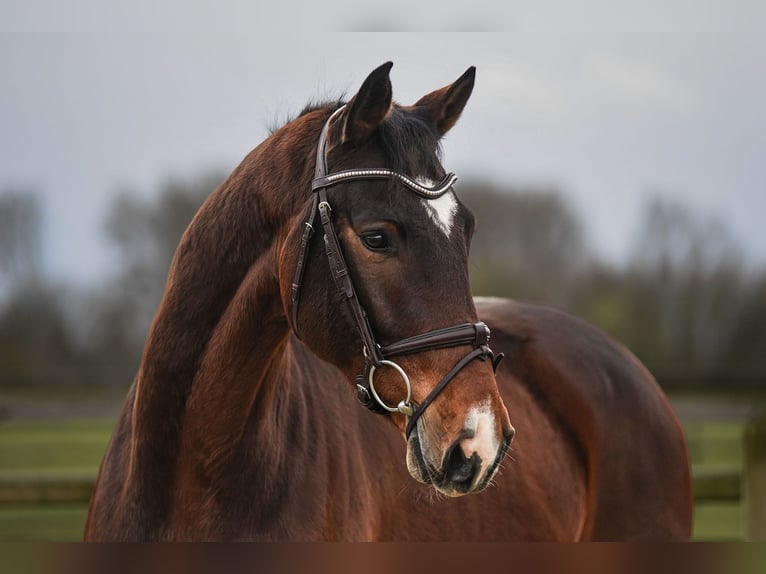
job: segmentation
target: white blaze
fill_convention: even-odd
[[[464,428],[469,431],[473,431],[472,437],[461,440],[460,445],[464,455],[469,460],[475,451],[481,459],[481,469],[476,478],[477,482],[483,478],[484,474],[493,463],[497,455],[499,446],[495,431],[495,419],[488,402],[483,402],[471,408],[467,416]]]
[[[438,198],[434,199],[421,199],[430,218],[445,235],[449,236],[451,232],[454,217],[457,211],[457,201],[452,190],[448,190],[445,194]],[[426,187],[432,187],[436,184],[431,180],[423,178],[418,178],[417,182]]]

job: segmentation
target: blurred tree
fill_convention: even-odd
[[[9,295],[0,312],[0,385],[41,385],[84,382],[79,371],[80,365],[78,351],[73,343],[70,326],[63,308],[67,297],[59,286],[36,280],[19,284]]]
[[[633,344],[650,364],[656,364],[670,375],[698,378],[713,376],[736,326],[741,319],[745,268],[742,251],[723,222],[715,218],[704,219],[685,205],[655,198],[647,204],[626,277],[631,287],[631,295],[637,317],[643,317],[642,324],[648,329]]]
[[[630,257],[623,267],[612,268],[598,262],[578,281],[575,311],[601,326],[635,352],[655,374],[662,384],[691,387],[701,384],[754,384],[759,380],[754,373],[759,369],[762,382],[766,376],[764,361],[757,358],[766,348],[757,353],[752,345],[753,338],[764,340],[765,308],[755,303],[753,279],[749,274],[742,250],[725,224],[715,217],[705,218],[686,205],[656,198],[646,203]],[[741,344],[733,343],[739,336],[747,340]],[[761,328],[751,325],[759,316]],[[737,359],[733,360],[732,348],[738,350]],[[743,324],[752,323],[748,330],[743,331]]]
[[[41,384],[77,379],[76,352],[72,344],[70,329],[64,310],[66,295],[61,286],[48,283],[42,273],[42,243],[43,219],[39,197],[31,191],[19,189],[9,189],[0,194],[0,385]]]
[[[656,198],[645,205],[631,254],[623,266],[612,266],[598,260],[587,247],[579,220],[555,191],[500,190],[472,182],[461,186],[461,196],[477,217],[478,227],[472,248],[472,281],[475,294],[509,296],[561,307],[594,322],[633,350],[665,385],[734,384],[755,384],[766,381],[766,275],[749,274],[742,250],[728,228],[718,217],[705,218],[686,205]]]
[[[183,233],[204,200],[222,180],[220,176],[209,175],[187,182],[171,180],[161,188],[156,198],[151,200],[139,199],[137,195],[129,192],[122,192],[115,201],[106,220],[106,232],[117,252],[121,269],[115,279],[110,285],[115,297],[121,300],[126,315],[118,320],[115,308],[106,314],[113,328],[119,321],[127,331],[123,335],[129,340],[142,343],[164,291],[168,271],[173,255]]]
[[[477,220],[477,228],[471,247],[471,273],[474,292],[479,295],[499,295],[539,301],[566,307],[570,306],[574,283],[591,258],[580,221],[561,195],[552,190],[501,190],[485,184],[470,182],[460,185],[461,198],[473,211]]]
[[[89,296],[86,306],[91,309],[89,321],[81,327],[81,339],[88,342],[88,351],[102,381],[123,384],[131,380],[137,369],[146,335],[163,293],[170,264],[177,245],[185,229],[204,200],[224,178],[218,175],[207,175],[188,181],[171,180],[161,187],[157,196],[147,200],[127,190],[120,193],[113,203],[105,222],[105,231],[116,251],[119,271],[103,288]]]
[[[721,363],[722,372],[718,379],[741,383],[751,383],[758,380],[761,384],[766,384],[766,272],[762,269],[750,278],[743,289],[743,297],[736,303],[740,308],[739,319],[733,327],[727,344],[724,348]]]
[[[13,285],[39,275],[41,268],[42,211],[38,197],[32,191],[10,188],[0,193],[0,295],[13,288]]]

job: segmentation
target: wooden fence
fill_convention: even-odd
[[[745,531],[747,539],[753,541],[766,541],[766,415],[749,423],[745,430],[744,439],[745,465],[742,482],[743,488],[742,495],[745,517]]]
[[[766,415],[751,422],[746,426],[743,439],[744,466],[742,471],[695,471],[692,479],[695,503],[718,502],[740,503],[743,510],[745,539],[752,541],[766,541]],[[67,476],[63,477],[47,476],[0,476],[0,505],[11,504],[53,504],[76,503],[87,504],[94,486],[95,476]]]

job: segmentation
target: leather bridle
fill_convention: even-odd
[[[475,359],[490,359],[495,370],[504,355],[495,355],[489,346],[490,330],[484,322],[460,324],[427,332],[382,347],[377,343],[367,315],[357,296],[332,219],[332,210],[327,197],[327,189],[336,184],[353,180],[394,179],[414,193],[427,199],[439,198],[450,190],[457,178],[452,172],[434,187],[427,187],[398,172],[385,169],[356,169],[327,173],[326,140],[331,123],[342,110],[342,106],[332,114],[323,127],[317,147],[315,175],[312,185],[313,198],[301,239],[300,251],[292,287],[292,323],[294,331],[298,337],[297,321],[300,293],[306,261],[318,214],[323,229],[326,255],[336,287],[350,309],[363,344],[365,363],[363,373],[356,377],[358,400],[365,406],[376,413],[399,412],[409,417],[405,432],[407,440],[425,410],[463,368]],[[444,348],[470,345],[473,349],[457,362],[419,405],[412,400],[410,382],[406,372],[392,358]],[[374,373],[383,366],[391,367],[399,373],[406,387],[406,396],[394,407],[387,404],[379,397],[374,385]]]

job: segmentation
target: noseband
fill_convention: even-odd
[[[490,330],[484,322],[466,323],[431,331],[407,338],[384,347],[377,343],[367,315],[358,298],[332,220],[332,209],[327,198],[327,189],[336,184],[353,180],[365,180],[394,179],[415,194],[426,199],[436,199],[448,192],[458,177],[451,173],[433,187],[426,187],[403,174],[385,169],[356,169],[327,173],[326,141],[329,128],[333,120],[342,111],[342,107],[332,114],[323,127],[318,144],[314,179],[312,183],[313,199],[301,240],[300,252],[292,286],[292,325],[297,336],[297,315],[305,264],[318,212],[324,234],[325,251],[333,278],[339,293],[348,305],[363,343],[365,362],[363,373],[356,377],[357,396],[361,404],[376,413],[399,412],[409,417],[405,432],[407,440],[425,410],[463,368],[475,359],[490,359],[495,370],[504,355],[495,355],[489,346]],[[469,345],[473,349],[456,363],[419,405],[411,398],[411,383],[406,373],[392,358],[439,349]],[[407,395],[394,407],[387,404],[379,397],[374,385],[374,376],[377,370],[386,366],[394,369],[402,377]]]

